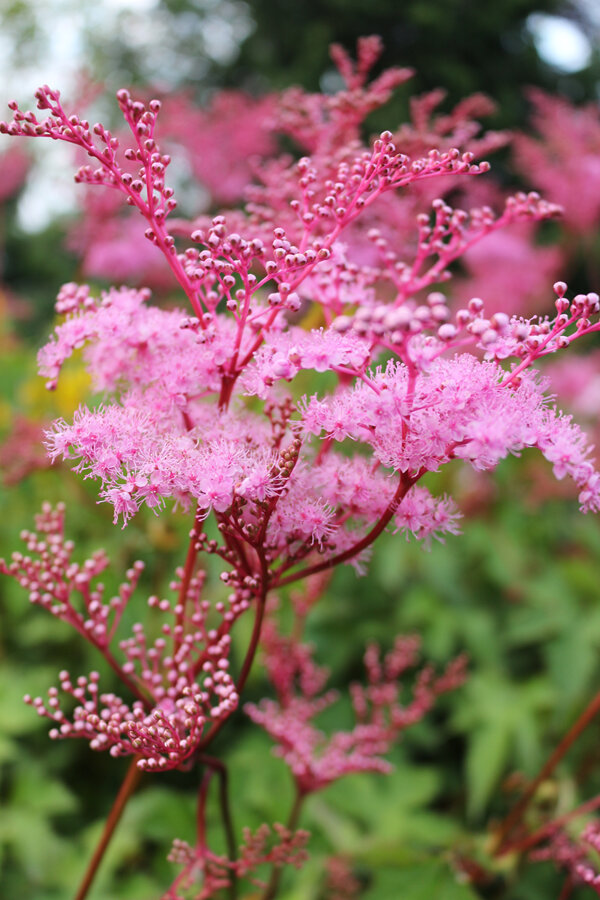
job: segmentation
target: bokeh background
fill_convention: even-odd
[[[466,512],[462,535],[428,551],[386,535],[375,551],[369,578],[358,579],[352,570],[337,572],[309,627],[319,661],[331,667],[334,687],[360,676],[362,647],[373,638],[387,646],[391,632],[421,633],[426,657],[441,665],[462,650],[471,656],[470,682],[409,734],[395,753],[393,777],[353,776],[309,801],[301,824],[313,832],[311,861],[300,874],[283,882],[282,900],[324,900],[323,871],[331,855],[347,860],[361,885],[359,896],[379,900],[474,900],[546,900],[559,895],[562,880],[550,863],[524,866],[508,858],[481,884],[455,878],[461,857],[486,859],[490,821],[502,814],[600,685],[600,532],[597,521],[579,516],[573,496],[555,488],[547,467],[526,457],[503,463],[493,481],[467,477],[458,468],[444,476]],[[448,110],[470,93],[486,92],[497,104],[486,127],[532,132],[531,86],[562,97],[596,117],[600,83],[600,7],[595,0],[493,0],[368,0],[141,0],[0,2],[0,103],[14,97],[27,105],[38,83],[51,83],[72,103],[89,105],[93,118],[115,123],[114,91],[122,85],[207,108],[223,89],[245,90],[255,97],[295,84],[331,92],[341,86],[327,49],[334,40],[352,50],[359,35],[381,34],[386,45],[381,65],[411,65],[417,74],[370,123],[372,131],[396,125],[407,117],[410,97],[443,86]],[[72,178],[73,162],[65,148],[42,142],[16,148],[3,139],[0,145],[0,465],[2,469],[0,553],[8,556],[43,500],[67,502],[68,528],[82,555],[105,545],[115,564],[105,583],[110,591],[135,557],[147,562],[138,608],[133,602],[129,623],[143,607],[144,592],[160,591],[178,562],[186,523],[175,515],[139,516],[123,531],[113,528],[108,508],[96,504],[95,488],[60,467],[48,468],[39,447],[43,425],[57,415],[69,416],[88,393],[87,377],[75,362],[58,391],[49,396],[35,373],[35,349],[52,327],[54,298],[61,283],[85,277],[99,287],[108,283],[88,260],[95,235]],[[85,744],[48,742],[46,725],[21,703],[23,693],[43,693],[65,666],[75,674],[102,667],[91,653],[8,582],[0,585],[0,896],[25,900],[61,900],[72,896],[127,765],[90,752]],[[173,773],[145,782],[130,804],[93,891],[92,900],[143,900],[159,896],[174,874],[165,857],[172,837],[192,839],[197,775]],[[237,827],[285,819],[292,792],[285,767],[271,756],[269,741],[239,715],[222,734],[214,750],[230,763]],[[593,724],[542,792],[537,812],[565,810],[600,791],[600,733]],[[558,247],[574,290],[597,290],[598,220],[592,216],[581,226],[583,196],[573,193],[569,228],[557,226],[541,235],[546,248]],[[600,404],[600,368],[591,342],[571,402],[588,390],[586,414],[592,426]],[[177,171],[191,216],[210,210],[213,197],[184,160]],[[492,160],[498,183],[517,187],[527,179],[507,146]],[[591,168],[582,192],[600,198],[600,175]],[[574,118],[554,123],[564,142],[575,141]],[[258,668],[247,687],[254,700],[268,690]],[[330,713],[324,728],[342,727],[348,712],[343,705]],[[215,851],[222,849],[217,809],[211,811]],[[600,154],[600,124],[588,152]],[[157,292],[169,303],[169,291],[156,276]],[[516,265],[507,248],[501,265]],[[75,239],[92,229],[88,243]]]

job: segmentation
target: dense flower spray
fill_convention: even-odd
[[[550,400],[534,364],[586,334],[599,330],[600,299],[593,293],[568,299],[565,283],[554,284],[556,314],[528,319],[487,308],[477,296],[456,309],[442,288],[452,275],[452,264],[486,238],[517,222],[528,228],[561,212],[534,193],[511,196],[497,215],[487,206],[454,209],[445,198],[453,184],[468,197],[468,181],[489,169],[465,143],[481,154],[504,142],[501,135],[478,136],[474,116],[488,111],[481,97],[464,103],[449,116],[433,116],[439,95],[414,103],[412,124],[363,144],[362,122],[411,72],[396,69],[367,80],[380,49],[377,38],[359,41],[357,63],[338,47],[332,54],[347,87],[328,97],[295,90],[255,109],[308,153],[297,160],[277,155],[270,139],[259,143],[244,207],[188,222],[172,218],[177,203],[166,179],[171,159],[159,146],[160,103],[135,101],[124,89],[116,95],[130,134],[124,138],[65,111],[58,92],[44,85],[36,94],[41,117],[11,104],[15,116],[0,131],[17,136],[44,137],[72,144],[91,159],[76,173],[77,182],[112,189],[142,216],[149,248],[162,254],[188,305],[182,309],[152,307],[148,289],[112,288],[96,298],[86,285],[64,285],[55,308],[63,320],[39,355],[39,370],[53,389],[65,362],[79,348],[103,404],[79,408],[71,421],[58,420],[47,436],[48,452],[99,483],[99,495],[123,525],[145,504],[157,513],[168,504],[190,511],[188,554],[171,587],[172,599],[151,596],[147,603],[164,617],[158,638],[140,621],[126,639],[115,636],[120,618],[142,570],[134,563],[117,596],[107,599],[98,578],[109,562],[101,551],[82,564],[73,561],[73,544],[64,537],[64,509],[43,508],[35,531],[23,533],[26,550],[0,566],[26,588],[32,601],[67,622],[102,653],[121,680],[129,700],[101,691],[97,673],[75,679],[65,670],[46,698],[25,698],[52,723],[51,738],[84,738],[93,749],[133,757],[139,770],[170,770],[199,761],[208,773],[200,793],[197,847],[177,843],[171,856],[183,869],[165,897],[208,897],[261,864],[275,867],[262,896],[275,897],[283,863],[300,864],[306,836],[295,831],[302,798],[352,771],[388,771],[385,753],[401,732],[426,714],[439,694],[457,687],[465,676],[462,658],[438,676],[427,666],[416,678],[411,702],[401,702],[399,680],[416,662],[417,642],[401,638],[383,659],[372,645],[366,652],[367,685],[351,688],[356,727],[327,737],[314,726],[313,717],[333,699],[298,630],[285,638],[265,611],[268,595],[309,575],[300,619],[324,587],[323,575],[340,563],[364,569],[373,542],[387,528],[424,541],[457,533],[460,513],[449,496],[433,496],[422,481],[456,458],[480,470],[492,470],[505,456],[536,447],[551,463],[557,478],[571,477],[584,512],[600,509],[600,481],[584,434]],[[208,745],[237,707],[260,641],[277,698],[246,706],[249,717],[267,730],[293,775],[298,797],[288,825],[246,836],[241,854],[218,857],[208,849],[203,819],[209,776],[223,776],[219,761],[206,756]],[[241,670],[233,674],[229,656],[235,622],[249,610],[255,615],[252,635]],[[220,558],[228,599],[211,604],[199,560],[204,553]],[[234,99],[228,98],[223,129],[243,142],[247,123],[228,116]],[[313,393],[302,397],[295,384],[302,371],[314,372]],[[242,193],[235,178],[213,191],[228,202]],[[205,521],[212,516],[220,538],[209,538]]]

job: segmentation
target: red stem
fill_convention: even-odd
[[[244,661],[236,686],[237,693],[240,694],[244,687],[254,661],[260,637],[266,602],[266,591],[257,598],[257,607],[254,625],[250,643]]]
[[[269,882],[263,895],[261,900],[274,900],[278,890],[282,874],[282,866],[275,864],[273,868]],[[293,806],[286,826],[289,831],[293,831],[296,829],[305,795],[297,790]]]
[[[495,852],[497,856],[503,855],[514,852],[522,853],[530,849],[538,844],[544,839],[552,834],[559,828],[566,824],[573,819],[591,812],[600,807],[600,795],[580,805],[562,816],[548,822],[543,826],[522,840],[517,840],[512,843],[506,844]]]
[[[573,887],[573,881],[571,875],[568,875],[564,883],[558,900],[567,900],[571,895]]]
[[[136,764],[140,757],[136,756],[130,766],[115,800],[107,821],[100,841],[95,850],[75,900],[84,900],[87,894],[125,806],[138,783],[141,773]],[[197,552],[196,545],[198,525],[195,521],[186,561],[178,598],[178,602],[184,609],[186,596],[193,573]],[[133,693],[137,697],[148,707],[150,702],[139,690],[131,680],[123,671],[108,649],[100,647],[99,648],[113,669]],[[184,612],[177,616],[177,625],[183,625]],[[176,652],[179,645],[179,640],[175,634],[174,643]]]
[[[141,757],[135,756],[128,767],[127,772],[106,821],[101,838],[89,863],[83,879],[74,900],[85,900],[103,856],[128,801],[137,786],[142,774],[136,763]]]
[[[554,770],[557,765],[572,745],[600,711],[600,691],[595,696],[571,728],[557,746],[543,767],[515,806],[505,819],[497,834],[495,855],[499,855],[504,852],[504,845],[508,836],[522,819],[523,815],[539,786]]]
[[[152,701],[136,686],[134,682],[127,674],[123,672],[122,668],[109,650],[99,645],[96,645],[105,659],[122,682],[127,686],[134,696],[142,702],[146,708],[150,707]]]
[[[207,849],[206,838],[206,803],[210,781],[216,770],[210,767],[203,774],[198,794],[197,821],[197,846],[201,849],[202,853]]]
[[[264,614],[267,593],[267,589],[264,587],[257,599],[257,606],[252,635],[240,674],[236,683],[236,692],[240,695],[244,687],[254,661],[259,642]],[[202,751],[209,745],[228,719],[228,717],[219,719],[215,722],[197,748]]]
[[[181,608],[176,618],[176,624],[174,632],[174,655],[177,654],[181,641],[181,634],[180,629],[183,630],[185,619],[185,609],[188,589],[193,575],[198,550],[197,545],[199,525],[196,518],[191,534],[183,574],[179,591],[177,605]]]
[[[236,861],[237,851],[235,840],[235,833],[229,800],[228,783],[228,773],[226,765],[220,760],[211,756],[200,754],[198,758],[200,762],[212,769],[219,777],[219,802],[227,846],[228,857],[231,862]],[[231,900],[236,900],[237,894],[237,878],[234,870],[232,871],[229,892]]]
[[[395,514],[402,500],[410,489],[423,474],[423,469],[417,475],[413,476],[402,475],[395,495],[380,519],[367,535],[353,546],[327,560],[301,570],[275,582],[271,587],[281,587],[305,577],[315,574],[333,567],[354,557],[375,541],[385,529]]]

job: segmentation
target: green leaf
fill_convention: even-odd
[[[512,728],[507,727],[505,722],[483,728],[475,732],[471,739],[468,750],[466,762],[466,776],[469,789],[468,794],[468,812],[470,817],[476,818],[483,812],[505,767],[509,753],[512,734]]]
[[[14,781],[11,799],[13,805],[18,808],[27,808],[34,809],[38,815],[52,815],[70,813],[76,810],[78,803],[76,798],[66,787],[63,783],[53,778],[38,765],[29,762],[27,767],[18,772]]]
[[[364,895],[371,900],[389,900],[393,897],[399,900],[476,900],[476,896],[469,886],[459,881],[456,874],[444,862],[432,861],[394,870],[383,870],[377,873],[375,886]]]

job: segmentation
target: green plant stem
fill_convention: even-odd
[[[89,863],[83,879],[75,896],[75,900],[85,900],[106,850],[127,803],[139,783],[142,773],[137,764],[140,757],[135,756],[131,762],[106,821],[100,840]]]
[[[282,876],[282,867],[279,865],[274,865],[269,882],[261,899],[262,900],[275,900]],[[305,795],[297,791],[294,802],[286,827],[292,832],[297,826]]]
[[[219,801],[229,860],[234,861],[237,856],[237,851],[234,828],[228,789],[228,771],[225,763],[218,759],[204,754],[199,754],[198,761],[211,768],[219,777]],[[237,876],[232,871],[232,878],[229,890],[230,900],[237,900]]]
[[[504,846],[509,835],[521,820],[529,804],[541,783],[551,775],[557,765],[580,735],[600,711],[600,691],[594,697],[567,733],[559,743],[536,777],[502,823],[496,835],[496,845],[494,853],[497,857],[504,852]]]

